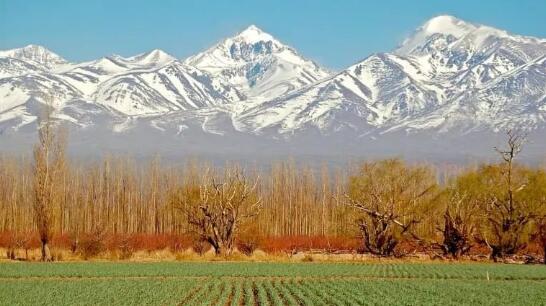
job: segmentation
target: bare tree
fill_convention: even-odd
[[[55,223],[55,208],[58,201],[58,191],[61,174],[65,166],[65,143],[64,135],[55,127],[51,116],[52,110],[51,99],[47,97],[44,115],[39,122],[39,128],[38,132],[39,140],[34,149],[34,166],[33,170],[34,178],[34,200],[33,207],[35,220],[39,234],[41,243],[41,257],[42,261],[49,261],[52,259],[49,247],[49,243],[53,234],[52,230]]]
[[[506,202],[507,206],[507,210],[513,210],[514,206],[514,193],[513,174],[514,162],[517,155],[522,151],[523,145],[526,141],[526,134],[508,129],[507,134],[507,143],[508,147],[505,149],[494,148],[501,157],[505,164],[505,168],[503,172],[506,182],[506,190],[508,197]],[[518,189],[526,187],[523,185],[518,187]]]
[[[457,258],[468,253],[471,249],[476,231],[475,216],[478,207],[478,203],[467,198],[455,190],[448,190],[447,205],[443,214],[443,225],[437,228],[442,233],[443,239],[440,246],[444,254]]]
[[[514,254],[518,251],[525,247],[524,238],[524,233],[533,216],[532,210],[526,208],[524,201],[519,201],[515,198],[517,193],[523,191],[526,187],[526,182],[525,175],[515,176],[515,160],[517,156],[521,151],[526,140],[526,135],[521,132],[510,130],[507,133],[507,148],[502,149],[494,148],[502,158],[500,174],[501,178],[500,186],[501,192],[496,194],[492,194],[486,206],[487,220],[489,224],[489,228],[483,235],[483,240],[487,246],[491,249],[491,258],[496,260],[505,256]]]
[[[414,167],[406,166],[402,161],[394,159],[363,164],[359,175],[350,178],[348,204],[364,214],[357,221],[363,237],[365,250],[375,255],[388,256],[393,255],[396,247],[403,236],[409,235],[418,238],[412,231],[413,227],[420,222],[420,212],[435,193],[437,185],[433,173],[426,167]]]
[[[219,182],[213,174],[206,174],[199,186],[198,196],[195,186],[187,188],[183,191],[178,202],[178,207],[184,211],[188,222],[193,228],[201,239],[208,242],[214,249],[217,255],[226,255],[232,252],[236,236],[240,226],[245,221],[257,215],[261,206],[261,202],[256,193],[257,180],[253,182],[248,181],[239,169],[227,169]]]

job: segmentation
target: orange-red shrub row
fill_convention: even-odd
[[[193,242],[192,238],[188,235],[164,234],[142,234],[117,234],[113,235],[109,234],[103,235],[100,239],[106,250],[114,250],[122,247],[134,250],[145,250],[149,251],[166,249],[170,249],[176,251],[191,247]],[[22,234],[15,234],[11,232],[0,232],[0,248],[11,248],[15,247],[32,249],[40,247],[40,243],[38,233],[34,232]],[[74,245],[91,238],[93,234],[84,234],[77,237],[70,234],[58,234],[53,237],[51,246],[59,248],[71,249]]]
[[[307,236],[276,236],[257,239],[257,247],[267,252],[283,252],[321,250],[343,251],[352,250],[356,250],[360,245],[359,238],[345,237]],[[101,241],[106,249],[111,250],[117,249],[122,246],[135,250],[153,250],[170,249],[174,251],[185,249],[193,246],[194,241],[190,235],[162,234],[130,234],[126,235],[118,234],[115,235],[107,234],[102,237]],[[25,239],[20,247],[32,249],[40,247],[39,238],[37,232],[27,233],[24,235],[16,235],[10,232],[0,232],[0,247],[4,248],[15,247],[17,243],[16,240]],[[70,234],[54,235],[52,242],[53,247],[70,249],[76,241],[75,236]],[[92,234],[85,234],[78,237],[78,242],[85,240]]]
[[[301,251],[306,252],[316,250],[335,252],[349,252],[360,251],[362,247],[361,238],[353,237],[306,236],[279,236],[256,238],[254,247],[269,253],[284,252],[292,253]],[[178,251],[198,246],[190,235],[170,234],[148,234],[138,233],[136,234],[107,234],[100,238],[103,248],[110,251],[124,249],[134,251],[151,251],[167,249],[174,251]],[[35,232],[17,234],[6,232],[0,232],[0,248],[12,248],[35,249],[40,247],[39,235]],[[52,247],[72,250],[76,240],[75,235],[65,234],[53,236]],[[403,253],[427,252],[427,248],[417,243],[410,241],[401,241],[397,248]],[[486,246],[476,244],[471,250],[471,254],[478,255],[484,255],[490,253]],[[531,243],[521,253],[540,254],[541,250],[539,244]],[[93,238],[91,233],[78,236],[77,243],[81,245],[85,240]],[[238,241],[237,245],[240,249],[245,245],[245,241]]]

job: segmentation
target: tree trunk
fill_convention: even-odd
[[[41,255],[42,255],[41,260],[45,262],[47,261],[51,261],[51,255],[47,240],[42,240]]]
[[[215,252],[216,256],[224,256],[225,254],[226,253],[224,248],[219,246],[215,249]]]
[[[546,265],[546,244],[544,244],[543,247],[543,264]]]
[[[220,242],[218,242],[215,248],[215,254],[218,256],[225,256],[229,255],[230,251],[228,247],[226,247],[224,243]]]
[[[16,258],[15,253],[15,249],[13,248],[9,248],[7,251],[7,255],[8,259],[13,260],[17,259]]]

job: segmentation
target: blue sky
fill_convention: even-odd
[[[223,38],[234,34],[251,24],[255,24],[280,40],[294,47],[304,55],[331,69],[340,69],[373,53],[391,50],[417,27],[431,17],[442,14],[450,14],[465,20],[485,24],[504,29],[517,34],[546,37],[546,1],[479,0],[377,1],[350,0],[342,1],[271,0],[193,1],[143,1],[139,0],[123,1],[84,0],[80,1],[40,0],[0,0],[0,50],[20,47],[31,43],[43,45],[72,61],[89,60],[113,53],[128,56],[158,48],[178,57],[183,58],[203,50]]]

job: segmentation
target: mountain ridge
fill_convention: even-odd
[[[34,45],[0,52],[0,134],[7,134],[33,131],[39,113],[38,106],[47,97],[53,100],[57,119],[71,124],[75,129],[100,130],[103,138],[111,135],[127,135],[148,129],[156,131],[175,142],[194,133],[206,141],[207,135],[258,140],[265,143],[312,137],[314,143],[320,143],[321,137],[338,137],[337,141],[369,143],[389,134],[467,135],[476,131],[487,131],[494,134],[509,128],[543,131],[546,127],[546,39],[511,34],[505,31],[443,15],[431,19],[418,28],[393,51],[373,54],[341,71],[334,73],[303,57],[293,48],[253,25],[197,54],[184,59],[178,59],[159,49],[128,57],[113,55],[81,63],[70,63],[44,47]]]

